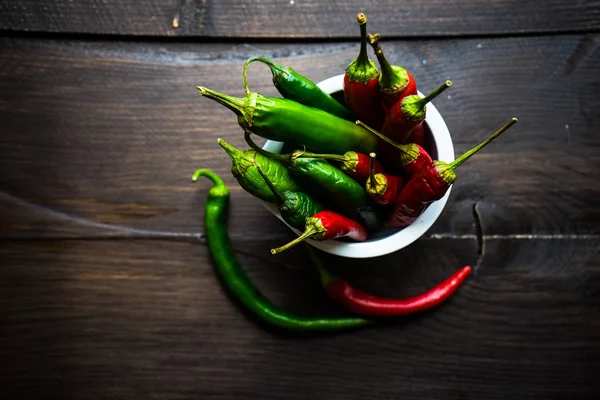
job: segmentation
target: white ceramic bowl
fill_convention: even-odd
[[[451,187],[443,198],[431,204],[419,218],[411,225],[400,230],[394,230],[382,237],[374,237],[362,242],[344,242],[337,240],[318,241],[309,239],[305,242],[319,249],[332,254],[352,258],[365,258],[381,256],[392,253],[409,245],[419,238],[430,228],[440,215],[449,197]],[[449,131],[442,117],[433,104],[429,103],[426,110],[426,122],[432,134],[437,150],[437,159],[447,162],[454,161],[454,152],[453,145]],[[330,94],[343,91],[343,74],[326,79],[318,84],[321,89]],[[290,228],[297,236],[302,233],[284,222],[274,204],[261,201],[265,207]],[[278,153],[282,151],[284,143],[268,140],[263,147],[265,150]]]

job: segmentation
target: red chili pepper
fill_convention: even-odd
[[[397,317],[427,310],[435,307],[441,304],[452,296],[462,284],[471,272],[471,266],[465,266],[438,285],[422,294],[410,298],[400,299],[381,298],[371,295],[353,287],[349,283],[327,271],[313,249],[309,249],[309,254],[319,272],[322,285],[330,297],[340,303],[349,310],[363,316],[378,317]]]
[[[425,133],[424,124],[423,123],[418,125],[411,131],[407,140],[407,143],[413,143],[417,144],[422,147],[424,147],[425,143]]]
[[[345,153],[350,156],[350,153],[354,153],[353,158],[356,157],[356,164],[355,162],[352,170],[349,168],[351,164],[346,163],[341,166],[342,170],[358,182],[362,184],[365,184],[369,178],[371,170],[371,164],[370,157],[364,154],[356,152],[350,152]],[[384,169],[382,165],[376,160],[372,163],[374,164],[373,168],[376,174],[384,173]]]
[[[438,200],[443,197],[450,186],[456,179],[455,169],[477,152],[506,130],[517,121],[516,117],[511,120],[487,139],[472,149],[466,152],[454,161],[449,164],[438,160],[433,163],[433,167],[424,169],[420,171],[411,178],[399,194],[393,212],[386,222],[386,226],[396,228],[400,228],[405,227],[413,223],[421,214],[431,202]]]
[[[295,239],[280,247],[271,250],[271,254],[276,254],[288,249],[308,238],[316,240],[329,240],[343,237],[347,237],[357,241],[364,241],[367,237],[367,232],[360,224],[350,219],[331,211],[322,211],[306,219],[305,232]]]
[[[366,192],[375,202],[381,205],[385,205],[394,204],[398,194],[404,184],[404,180],[401,176],[397,176],[383,173],[375,173],[376,153],[370,153],[371,166],[370,167],[370,175],[365,185]]]
[[[381,150],[390,149],[393,151],[392,156],[388,156],[389,165],[399,165],[404,171],[407,178],[411,177],[421,170],[431,168],[433,165],[433,160],[425,149],[419,145],[414,143],[404,144],[400,144],[389,138],[360,121],[356,121],[356,124],[366,129],[370,132],[375,135],[387,145],[387,147],[380,146]],[[400,157],[398,157],[398,152],[400,153]]]
[[[367,36],[366,27],[367,19],[364,13],[357,13],[357,21],[360,25],[361,39],[361,45],[358,57],[348,65],[344,77],[344,96],[347,107],[359,118],[369,122],[373,126],[380,127],[385,117],[385,112],[381,104],[378,82],[380,74],[374,62],[369,59],[367,53]]]
[[[426,116],[426,104],[442,93],[452,85],[452,81],[447,81],[428,95],[422,98],[418,95],[412,95],[404,97],[401,101],[396,103],[388,110],[381,132],[385,135],[401,143],[407,143],[408,138],[413,129],[424,121]]]
[[[379,81],[379,89],[384,107],[389,108],[402,99],[407,96],[417,94],[417,88],[416,81],[409,71],[401,67],[391,65],[384,55],[379,43],[381,35],[377,33],[369,36],[369,41],[379,62],[381,69],[381,75]]]

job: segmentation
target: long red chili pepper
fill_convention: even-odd
[[[375,161],[376,153],[370,153],[371,164],[370,171],[370,176],[365,185],[366,192],[375,202],[381,205],[385,205],[394,204],[398,194],[402,188],[405,180],[400,176],[397,176],[384,173],[375,173]]]
[[[330,211],[321,211],[306,220],[304,233],[295,239],[280,247],[271,250],[271,254],[276,254],[286,250],[309,238],[316,240],[329,240],[343,237],[347,237],[356,241],[364,241],[367,237],[367,233],[364,227],[358,223],[337,213]]]
[[[363,316],[378,317],[397,317],[427,310],[435,307],[443,303],[453,295],[467,278],[471,271],[471,266],[465,266],[438,285],[422,294],[413,297],[401,299],[382,298],[371,295],[353,287],[349,283],[327,271],[312,249],[309,249],[309,253],[320,274],[321,283],[329,296],[351,311]]]
[[[360,26],[361,38],[361,42],[360,51],[358,57],[348,65],[344,77],[344,96],[347,107],[359,118],[369,122],[373,126],[380,127],[385,117],[385,113],[381,103],[378,82],[380,74],[374,62],[369,59],[367,53],[367,33],[366,28],[367,18],[363,12],[357,14],[357,21]]]
[[[396,228],[400,228],[405,227],[413,223],[421,214],[431,202],[438,200],[443,197],[450,186],[456,179],[455,169],[459,166],[482,148],[488,144],[511,126],[518,121],[513,117],[510,121],[484,141],[472,149],[466,152],[454,161],[449,164],[439,160],[434,162],[433,167],[424,169],[413,176],[407,183],[398,196],[393,212],[386,222],[386,226]]]
[[[402,99],[407,96],[417,94],[417,88],[416,81],[409,71],[401,67],[391,65],[384,55],[379,43],[381,35],[377,33],[369,36],[369,41],[379,62],[381,69],[381,75],[379,81],[379,88],[382,101],[385,107],[389,108]]]
[[[422,98],[418,95],[412,95],[404,97],[401,101],[394,104],[388,111],[381,132],[385,135],[401,143],[406,143],[413,129],[424,121],[426,116],[426,104],[442,93],[452,85],[452,82],[448,80],[442,85],[426,96]]]
[[[386,144],[393,152],[393,157],[388,157],[389,163],[393,165],[399,165],[404,171],[406,178],[411,177],[421,170],[431,168],[433,165],[433,161],[431,157],[425,149],[416,143],[400,144],[389,138],[365,124],[359,120],[355,123],[364,128],[376,136]],[[401,155],[398,157],[398,152]]]

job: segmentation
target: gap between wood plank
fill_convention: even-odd
[[[95,33],[48,32],[38,31],[16,31],[0,29],[0,35],[4,37],[41,40],[63,40],[109,42],[188,43],[209,44],[253,43],[276,44],[280,43],[301,44],[312,44],[356,42],[357,36],[323,37],[216,37],[206,36],[202,37],[186,36],[167,36],[131,35]],[[470,39],[517,38],[580,35],[592,35],[600,33],[600,29],[592,29],[588,30],[578,30],[523,32],[473,34],[458,34],[406,36],[398,35],[392,35],[386,36],[386,41],[451,40]]]
[[[112,230],[122,230],[133,234],[98,234],[94,236],[66,236],[59,235],[51,237],[6,237],[0,238],[0,242],[5,241],[53,241],[62,240],[85,241],[116,240],[151,240],[194,241],[205,242],[205,232],[167,232],[159,231],[141,230],[114,225],[109,225]],[[485,240],[581,240],[600,241],[600,235],[588,234],[501,234],[483,235],[480,237]],[[478,236],[475,234],[465,234],[438,233],[423,236],[420,240],[477,240]]]
[[[112,240],[138,239],[155,240],[190,240],[204,242],[205,234],[201,232],[177,232],[143,229],[134,228],[118,225],[99,222],[54,210],[20,198],[0,190],[0,196],[21,206],[40,212],[48,214],[57,219],[68,220],[74,223],[97,228],[118,231],[114,233],[100,233],[93,237],[85,236],[66,236],[15,238],[8,237],[0,238],[0,242],[6,240],[10,241],[15,240],[23,241],[30,240]],[[600,234],[495,234],[489,235],[482,232],[481,218],[475,202],[473,209],[476,230],[475,234],[464,234],[440,233],[423,236],[422,239],[431,240],[453,239],[464,240],[478,240],[478,256],[484,256],[485,240],[600,240]]]

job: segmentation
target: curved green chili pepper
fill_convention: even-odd
[[[300,190],[290,175],[288,169],[278,161],[270,159],[252,150],[242,151],[234,147],[222,139],[218,139],[218,143],[227,153],[232,161],[232,165],[231,172],[242,188],[251,194],[265,201],[276,203],[277,200],[270,189],[260,175],[255,166],[260,165],[265,173],[278,190],[283,191],[298,191]]]
[[[215,266],[216,272],[224,285],[235,298],[248,310],[263,321],[271,325],[281,328],[298,331],[313,331],[338,330],[362,327],[371,322],[360,318],[316,318],[297,316],[280,310],[263,295],[251,282],[241,267],[233,249],[227,229],[227,212],[229,201],[229,190],[220,178],[213,171],[201,169],[196,171],[192,178],[194,182],[201,176],[209,178],[213,183],[213,187],[209,190],[205,206],[204,221],[207,243]]]
[[[291,174],[299,178],[304,187],[313,187],[317,196],[332,207],[332,211],[336,211],[349,218],[354,219],[363,224],[370,233],[380,230],[383,226],[383,222],[377,215],[375,211],[371,206],[372,202],[362,186],[339,169],[322,159],[301,157],[302,152],[296,152],[286,155],[267,152],[254,143],[250,137],[251,132],[245,131],[245,138],[250,147],[258,153],[275,161],[279,161],[290,169]]]
[[[246,93],[250,92],[248,88],[247,79],[247,72],[249,65],[253,62],[258,61],[267,65],[272,72],[274,85],[282,96],[308,106],[317,108],[337,116],[346,120],[352,121],[356,120],[348,109],[330,95],[326,93],[310,80],[297,72],[289,66],[283,66],[273,61],[261,56],[256,56],[248,59],[243,66],[243,82]]]
[[[286,223],[295,228],[301,230],[305,228],[306,219],[325,209],[323,205],[305,193],[290,191],[289,190],[281,192],[274,185],[258,164],[256,164],[256,168],[264,180],[271,190],[276,200],[279,212]]]
[[[323,153],[343,154],[348,151],[355,151],[367,154],[377,151],[378,138],[353,123],[316,108],[303,105],[293,100],[278,98],[267,98],[257,93],[252,92],[247,94],[244,98],[238,98],[197,86],[197,88],[203,96],[208,97],[225,106],[238,115],[238,122],[241,127],[267,139],[300,145],[304,145],[308,148]]]

